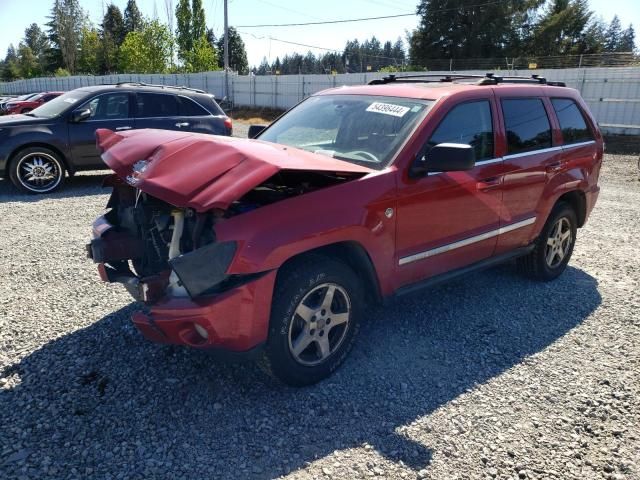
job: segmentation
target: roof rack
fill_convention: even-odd
[[[529,77],[523,76],[499,76],[489,72],[484,75],[464,74],[424,74],[397,76],[392,74],[369,82],[369,85],[378,85],[392,83],[398,83],[453,82],[459,80],[477,79],[476,85],[496,85],[500,83],[522,83],[566,87],[565,82],[553,81],[549,81],[544,77],[534,74]]]
[[[119,82],[114,85],[119,86],[126,86],[131,85],[138,86],[151,87],[155,87],[164,89],[166,88],[192,91],[198,93],[206,93],[204,90],[192,88],[184,86],[177,86],[157,84],[151,84],[142,82],[126,81],[124,82]]]

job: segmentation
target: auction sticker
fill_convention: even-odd
[[[399,117],[403,117],[411,108],[398,105],[386,103],[378,102],[373,102],[365,111],[379,113],[392,116]]]

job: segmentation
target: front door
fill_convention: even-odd
[[[396,252],[399,287],[488,258],[493,254],[497,239],[502,195],[501,187],[502,159],[495,157],[494,119],[495,106],[491,97],[458,104],[449,111],[435,130],[425,146],[426,150],[440,143],[461,143],[473,146],[476,154],[476,166],[467,171],[432,173],[418,180],[406,180],[399,187]]]
[[[134,127],[133,119],[130,114],[130,94],[126,92],[112,92],[98,95],[83,104],[78,109],[90,108],[91,116],[81,122],[69,124],[69,132],[70,148],[74,163],[78,169],[103,168],[104,166],[100,158],[100,154],[96,147],[95,131],[100,128],[105,128],[116,131],[128,130]]]

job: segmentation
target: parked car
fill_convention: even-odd
[[[578,229],[584,225],[599,195],[598,179],[603,153],[603,138],[594,119],[577,91],[539,78],[463,77],[425,77],[390,77],[369,85],[326,90],[305,100],[265,129],[251,128],[257,139],[231,139],[179,132],[114,132],[102,129],[96,132],[105,163],[116,172],[107,182],[113,189],[105,214],[96,220],[88,250],[105,282],[123,282],[135,298],[145,302],[150,311],[133,315],[133,324],[151,341],[250,355],[262,350],[271,371],[289,385],[307,385],[325,378],[341,364],[351,348],[366,306],[515,258],[525,274],[546,282],[562,274],[572,254]]]
[[[44,92],[24,100],[17,100],[11,101],[5,104],[5,114],[27,113],[38,107],[63,94],[65,92]]]
[[[31,193],[45,193],[53,191],[62,184],[66,173],[72,175],[79,171],[105,168],[95,144],[95,131],[99,128],[109,128],[117,131],[150,128],[186,131],[220,135],[232,135],[232,122],[217,104],[213,96],[202,91],[183,87],[171,87],[129,83],[81,88],[65,93],[24,115],[9,115],[0,118],[0,176],[9,177],[17,187]]]
[[[30,93],[32,94],[27,94],[15,97],[15,96],[6,97],[1,100],[0,101],[0,115],[6,114],[6,104],[10,102],[27,100],[39,94],[37,93]]]

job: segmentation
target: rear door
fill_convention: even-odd
[[[180,123],[182,129],[194,132],[221,135],[226,135],[226,128],[224,123],[226,116],[219,114],[214,115],[194,99],[184,96],[178,96],[179,104],[179,118],[178,123]]]
[[[502,196],[501,185],[502,159],[495,154],[495,104],[492,96],[456,104],[448,111],[430,136],[425,147],[425,151],[440,143],[464,143],[474,147],[476,154],[476,164],[473,170],[435,173],[419,179],[403,179],[398,190],[399,195],[397,225],[397,258],[399,286],[404,285],[480,261],[492,256],[496,244]]]
[[[136,103],[135,126],[138,129],[147,128],[173,130],[179,130],[189,126],[179,118],[179,102],[177,96],[169,93],[139,92],[136,95]]]
[[[91,116],[80,123],[69,123],[69,138],[71,154],[75,165],[78,169],[97,168],[104,168],[96,146],[95,131],[99,128],[105,128],[116,131],[128,130],[133,128],[134,123],[131,114],[131,94],[127,92],[111,92],[98,95],[85,102],[74,110],[87,108],[91,109]]]
[[[503,92],[496,88],[496,95],[500,106],[501,128],[504,133],[506,151],[504,156],[503,207],[500,217],[501,231],[496,249],[497,255],[529,244],[537,221],[545,222],[545,218],[539,218],[542,212],[538,211],[549,175],[562,167],[562,149],[553,135],[555,119],[551,113],[551,107],[540,88],[532,91],[541,93],[525,97]]]

